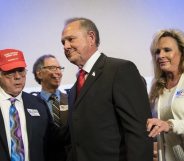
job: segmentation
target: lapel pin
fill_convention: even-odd
[[[94,73],[93,71],[92,76],[95,76],[95,72]]]
[[[180,97],[184,96],[184,89],[182,89],[176,92],[176,97]]]

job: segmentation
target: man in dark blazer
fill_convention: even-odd
[[[49,98],[54,94],[58,99],[58,101],[60,105],[60,119],[61,124],[67,124],[68,106],[67,94],[60,91],[59,88],[63,74],[64,67],[62,67],[54,55],[48,54],[47,55],[43,55],[36,60],[33,66],[33,72],[36,82],[41,85],[41,91],[39,92],[33,92],[33,94],[38,96],[45,101],[45,102],[48,106],[51,115],[53,115],[53,111],[52,106],[53,101]]]
[[[29,145],[28,149],[29,157],[29,161],[45,161],[44,146],[46,139],[46,134],[48,123],[48,114],[46,109],[41,100],[31,95],[24,92],[22,92],[22,98],[24,106],[25,115],[27,126],[28,143]],[[0,111],[0,137],[0,149],[1,153],[0,157],[0,161],[10,161],[10,154],[8,148],[8,144],[5,129],[5,124],[2,116],[2,112]],[[31,114],[29,110],[37,111],[41,115],[39,116],[34,116],[34,114]]]
[[[74,161],[153,161],[153,147],[152,140],[148,136],[146,128],[146,121],[151,115],[146,88],[136,67],[132,62],[108,57],[99,52],[98,48],[100,40],[98,30],[95,24],[91,20],[84,18],[73,18],[66,21],[66,23],[62,33],[62,43],[64,47],[64,51],[67,58],[70,62],[76,65],[86,73],[84,77],[85,83],[80,91],[77,95],[78,82],[79,78],[69,92],[69,120],[71,136],[73,157]]]
[[[54,138],[52,134],[58,138],[60,133],[54,130],[56,126],[52,122],[50,114],[47,108],[42,100],[30,94],[23,92],[22,91],[24,87],[26,78],[26,65],[23,54],[21,51],[13,49],[5,49],[0,51],[0,161],[8,161],[13,160],[12,158],[16,156],[14,160],[21,161],[23,160],[28,161],[45,161],[46,157],[46,153],[49,147],[48,144],[50,138]],[[11,104],[10,99],[14,98],[16,100],[14,104],[18,113],[19,118],[20,122],[20,132],[17,141],[23,143],[22,150],[21,152],[16,144],[12,144],[15,142],[13,134],[14,133],[11,129],[10,122],[11,118],[9,112],[12,106],[10,107]],[[54,132],[49,132],[52,130]],[[15,124],[15,126],[19,124]]]
[[[42,99],[44,100],[47,105],[52,116],[54,116],[52,107],[53,103],[53,99],[49,99],[54,95],[57,97],[60,107],[59,115],[60,123],[62,125],[67,126],[68,116],[68,99],[67,94],[60,91],[59,88],[61,81],[63,73],[61,72],[65,69],[60,64],[54,55],[48,54],[39,57],[35,62],[33,66],[33,72],[36,82],[41,85],[41,91],[39,92],[32,92],[32,94],[36,95]],[[64,147],[60,145],[59,144],[57,148],[56,145],[51,145],[52,147],[48,153],[50,154],[51,158],[47,160],[56,161],[66,161],[67,157],[67,154],[69,150],[69,146]]]

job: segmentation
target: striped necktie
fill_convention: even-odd
[[[16,100],[17,99],[13,98],[8,99],[10,100],[11,104],[9,112],[10,123],[11,139],[11,161],[25,161],[24,144],[23,144],[21,128],[19,116],[18,112],[15,106],[15,102]]]
[[[53,118],[56,125],[61,126],[62,124],[60,120],[60,104],[56,95],[54,94],[53,93],[50,97],[50,100],[52,100],[52,104]]]

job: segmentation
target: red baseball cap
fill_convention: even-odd
[[[15,49],[3,49],[5,50],[0,50],[0,69],[3,71],[8,71],[13,69],[22,67],[26,67],[25,58],[24,60],[23,52],[20,51]]]

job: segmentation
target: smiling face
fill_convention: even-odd
[[[70,62],[80,67],[82,67],[95,51],[96,50],[97,50],[95,43],[95,35],[93,31],[86,32],[88,31],[80,25],[80,21],[74,21],[76,22],[69,23],[64,29],[62,35],[62,42],[64,49],[65,55]]]
[[[0,85],[3,90],[10,95],[14,97],[15,97],[20,94],[23,89],[25,85],[26,77],[26,72],[25,68],[18,68],[8,71],[5,72],[1,71],[0,74]]]
[[[163,37],[159,40],[155,54],[155,56],[157,64],[162,71],[166,73],[171,73],[178,74],[179,72],[179,67],[181,56],[181,52],[179,50],[177,43],[175,39],[171,37]]]
[[[51,93],[55,91],[59,86],[61,81],[62,75],[62,73],[60,69],[59,70],[60,65],[56,58],[49,57],[44,60],[44,66],[42,66],[47,68],[43,68],[38,71],[37,70],[37,75],[40,80],[41,80],[41,84],[43,89],[48,92],[52,92]],[[46,67],[49,67],[52,66],[59,67],[54,71]]]

